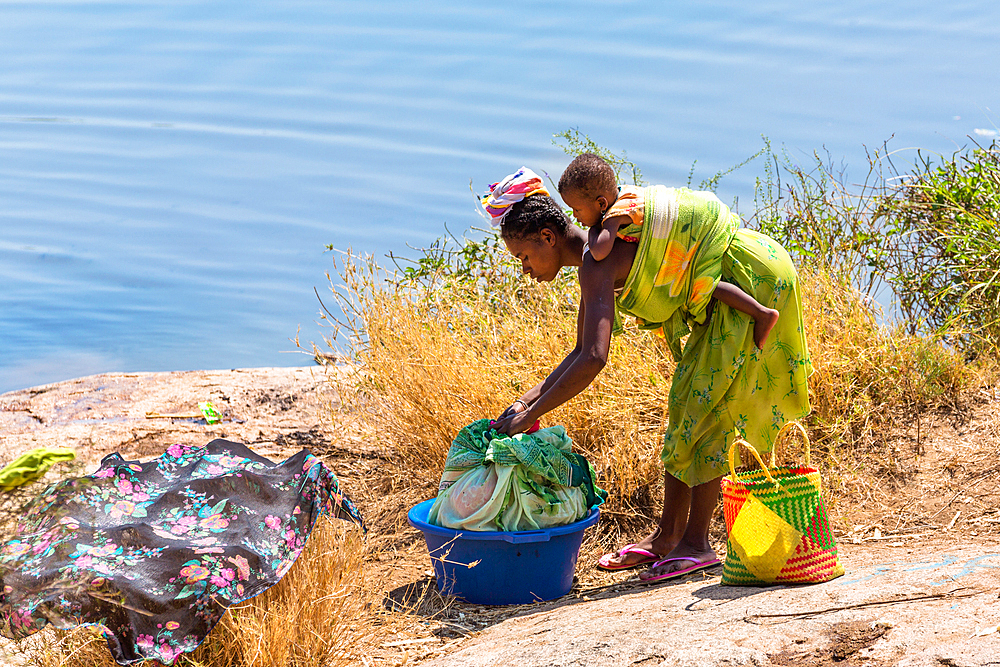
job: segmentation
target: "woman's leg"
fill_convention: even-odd
[[[652,537],[653,552],[666,554],[665,558],[677,559],[643,571],[640,575],[641,579],[658,577],[703,563],[715,562],[717,557],[709,542],[709,528],[719,496],[721,477],[690,488],[669,474],[665,474],[664,508],[659,526]]]
[[[664,502],[659,524],[652,534],[637,543],[636,547],[667,557],[687,558],[697,556],[698,562],[706,562],[716,557],[708,542],[708,530],[718,499],[721,478],[691,488],[671,475],[664,473]],[[643,560],[638,554],[627,553],[622,556],[608,558],[611,565],[626,565]],[[663,565],[655,570],[656,575],[692,566],[692,562],[678,561]]]

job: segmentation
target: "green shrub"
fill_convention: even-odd
[[[890,195],[881,199],[878,219],[889,242],[888,250],[875,265],[892,285],[903,319],[910,331],[936,333],[970,352],[996,352],[1000,331],[1000,147],[995,143],[990,146],[961,151],[936,162],[920,156],[912,173],[898,180]]]

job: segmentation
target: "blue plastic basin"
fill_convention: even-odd
[[[498,532],[459,531],[429,524],[427,518],[434,499],[415,505],[408,513],[408,522],[423,533],[436,575],[438,588],[442,594],[453,595],[471,603],[490,605],[522,604],[553,599],[567,594],[572,587],[574,571],[585,529],[598,521],[600,513],[596,507],[582,520],[562,526],[532,531]]]

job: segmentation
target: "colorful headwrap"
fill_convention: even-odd
[[[536,194],[549,194],[543,185],[541,178],[531,170],[522,166],[518,171],[508,176],[501,181],[490,186],[490,192],[482,198],[482,205],[491,218],[491,224],[495,227],[500,225],[510,206],[522,200],[528,196]]]

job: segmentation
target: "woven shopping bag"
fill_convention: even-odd
[[[787,429],[797,427],[804,440],[805,467],[776,466],[772,448],[770,466],[765,465],[756,449],[746,441],[741,442],[753,455],[761,466],[760,470],[736,472],[734,462],[736,442],[729,449],[730,475],[723,478],[722,487],[725,520],[728,534],[726,555],[721,584],[726,585],[762,585],[780,583],[818,583],[830,580],[844,574],[821,495],[821,480],[819,472],[810,466],[809,438],[805,430],[798,422],[790,422],[782,428],[775,440],[776,444]]]

